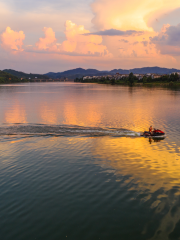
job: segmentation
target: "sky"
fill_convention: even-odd
[[[126,69],[157,66],[161,67],[174,68],[180,69],[180,0],[72,0],[0,0],[0,69],[12,69],[29,73],[36,73],[59,72],[75,68],[81,67],[86,69],[93,68],[100,70]]]

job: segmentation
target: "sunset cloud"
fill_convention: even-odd
[[[179,55],[178,44],[177,45],[178,40],[179,28],[178,26],[175,28],[169,25],[167,29],[159,32],[154,31],[154,24],[152,21],[155,15],[157,23],[159,18],[172,12],[179,8],[180,4],[180,0],[176,0],[172,2],[165,0],[126,0],[128,1],[120,0],[96,0],[90,5],[94,14],[94,18],[92,20],[93,25],[98,31],[90,34],[96,34],[102,36],[104,45],[105,45],[110,53],[116,58],[135,62],[144,60],[152,62],[158,59],[161,63],[164,62],[163,54],[169,55],[172,60],[176,61],[174,57],[176,51],[176,56]],[[171,61],[168,56],[167,58]]]
[[[111,29],[102,31],[96,32],[83,34],[86,35],[92,35],[107,36],[128,36],[137,35],[141,35],[145,32],[141,31],[139,31],[131,30],[123,31],[115,29]]]
[[[131,30],[152,31],[151,23],[147,24],[149,18],[153,19],[152,18],[155,13],[156,17],[173,10],[180,7],[180,0],[175,0],[171,1],[167,0],[125,0],[127,1],[121,0],[95,0],[91,5],[93,12],[95,16],[92,21],[97,30],[103,30],[110,29],[112,28],[122,30]]]
[[[57,40],[55,36],[55,32],[51,29],[53,28],[48,28],[44,27],[43,31],[44,31],[45,36],[44,38],[40,38],[38,42],[37,41],[36,45],[39,50],[48,50],[46,49],[51,50],[57,50],[57,48],[56,44]]]
[[[0,24],[0,34],[1,43],[0,52],[1,56],[0,63],[5,68],[16,68],[20,69],[26,64],[26,70],[32,71],[40,66],[42,72],[47,71],[47,66],[50,71],[69,69],[73,67],[96,68],[100,69],[127,68],[158,65],[159,66],[180,68],[180,24],[180,0],[110,0],[79,0],[78,2],[74,0],[63,1],[53,0],[50,2],[47,0],[43,1],[27,0],[26,4],[21,0],[7,1],[0,2],[0,14],[2,20]],[[16,10],[21,8],[21,14]]]
[[[21,31],[17,32],[10,29],[12,28],[8,27],[7,27],[5,31],[1,35],[1,43],[2,41],[1,46],[5,49],[7,49],[19,51],[23,51],[22,47],[23,45],[23,41],[25,38],[25,34]]]
[[[161,54],[176,55],[174,56],[179,55],[180,57],[180,24],[179,24],[176,26],[171,26],[168,24],[166,25],[164,25],[160,33],[156,36],[152,38],[151,37],[151,42],[155,44],[157,48],[158,49],[160,50]]]
[[[40,50],[50,51],[51,52],[63,54],[67,54],[72,53],[71,55],[75,54],[80,55],[94,55],[98,56],[107,54],[107,50],[106,46],[102,45],[102,36],[86,35],[83,34],[88,34],[91,32],[87,30],[86,31],[83,25],[77,25],[71,21],[67,20],[65,24],[65,32],[66,40],[61,43],[58,44],[55,36],[55,32],[50,28],[44,28],[45,37],[44,38],[40,38],[38,42],[36,44],[37,49]]]
[[[66,29],[65,34],[67,40],[62,43],[62,50],[64,51],[71,52],[75,52],[85,54],[98,54],[103,55],[107,53],[107,49],[106,46],[102,45],[102,37],[100,36],[88,35],[84,35],[90,33],[90,31],[86,30],[83,25],[79,25],[79,26],[74,23],[73,23],[70,21],[66,21],[66,25],[65,23]]]

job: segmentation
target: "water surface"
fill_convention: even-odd
[[[150,89],[92,84],[64,83],[25,83],[27,84],[0,85],[0,187],[0,239],[6,240],[15,239],[21,240],[40,239],[44,240],[69,239],[77,240],[92,239],[121,239],[125,240],[146,239],[180,239],[180,125],[179,121],[180,113],[180,92],[163,89]],[[149,124],[166,132],[167,137],[163,140],[150,140],[139,136],[141,132],[148,129]]]

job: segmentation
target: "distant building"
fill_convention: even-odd
[[[180,77],[180,72],[174,72],[168,75],[175,74],[173,75],[178,74]]]
[[[142,80],[144,76],[143,74],[139,74],[138,78],[137,76],[138,80]]]
[[[94,77],[86,76],[82,78],[84,79],[82,80],[89,80],[95,77],[96,79],[95,75]]]
[[[153,79],[156,79],[161,77],[161,75],[155,74],[153,75]]]

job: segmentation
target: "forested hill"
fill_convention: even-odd
[[[17,77],[12,75],[12,74],[7,73],[3,71],[0,71],[0,83],[11,83],[20,82],[21,80],[21,79]]]
[[[174,72],[180,72],[180,70],[176,69],[172,69],[156,67],[146,67],[142,68],[136,68],[127,70],[121,69],[116,69],[109,71],[101,71],[94,69],[84,69],[80,68],[69,70],[63,72],[59,72],[55,73],[54,72],[50,72],[46,74],[45,75],[51,78],[59,78],[66,77],[70,79],[80,78],[84,76],[99,76],[108,75],[113,75],[117,73],[122,74],[128,74],[131,72],[134,74],[145,74],[149,73],[160,74],[170,74]]]
[[[28,78],[35,79],[33,78],[42,79],[48,79],[50,78],[46,75],[38,74],[33,74],[31,73],[29,74],[22,72],[10,69],[4,69],[6,70],[2,70],[5,72],[13,75],[14,76],[18,77],[19,78],[30,79]]]

